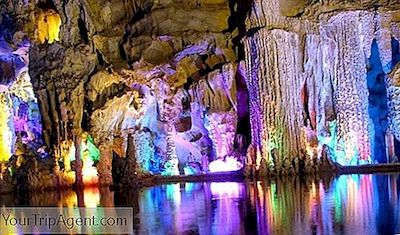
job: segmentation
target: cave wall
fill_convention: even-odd
[[[253,154],[259,168],[263,170],[264,174],[295,171],[301,171],[299,167],[308,172],[318,170],[321,161],[327,156],[334,161],[342,165],[355,165],[367,163],[382,162],[382,156],[374,155],[373,151],[376,135],[374,125],[380,125],[369,109],[372,90],[368,90],[367,81],[367,70],[368,60],[371,56],[371,46],[375,38],[379,53],[378,60],[382,63],[384,78],[391,72],[397,62],[393,61],[391,42],[392,38],[398,38],[399,26],[399,4],[395,1],[384,2],[374,1],[320,1],[316,3],[309,1],[265,1],[255,0],[246,22],[247,36],[242,40],[245,46],[247,81],[249,91],[252,132],[252,146],[255,150]],[[383,130],[384,134],[394,131],[394,127]],[[387,115],[380,113],[383,117],[378,120],[384,122]],[[381,79],[384,88],[385,79]],[[391,92],[387,93],[390,101]]]
[[[29,57],[29,48],[31,44],[28,39],[23,33],[16,31],[16,23],[11,15],[1,15],[0,22],[0,112],[0,193],[7,192],[16,188],[22,185],[26,188],[46,187],[50,185],[43,181],[46,178],[51,178],[46,163],[40,173],[38,168],[31,168],[36,172],[29,171],[26,166],[33,166],[48,155],[42,139],[42,129],[41,116],[38,103],[28,71]],[[36,155],[32,159],[32,154]],[[50,186],[53,185],[52,179]],[[40,174],[39,178],[35,177]]]
[[[94,167],[85,167],[87,155],[96,167],[100,182],[108,185],[112,180],[112,167],[130,169],[128,174],[137,175],[152,173],[168,175],[189,174],[220,170],[227,167],[237,171],[243,164],[242,154],[235,153],[235,143],[239,142],[243,153],[245,138],[236,136],[237,122],[245,118],[237,114],[238,106],[236,82],[238,75],[238,52],[239,20],[244,19],[240,12],[240,1],[215,0],[188,1],[184,4],[180,1],[156,1],[152,0],[134,1],[60,1],[43,0],[34,2],[19,1],[19,2],[6,1],[2,3],[2,15],[11,15],[16,26],[16,30],[31,40],[29,51],[29,72],[40,109],[44,142],[52,154],[61,171],[76,171],[78,181],[85,179],[85,173]],[[95,156],[98,150],[101,154],[97,162]],[[220,160],[215,168],[211,163],[216,160]],[[240,109],[246,101],[240,100]],[[92,143],[96,150],[89,150]]]
[[[8,89],[17,79],[20,72],[13,64],[22,61],[30,76],[37,106],[27,105],[36,118],[27,118],[26,104],[14,108],[4,97],[1,108],[7,120],[10,113],[18,113],[12,125],[0,123],[8,128],[21,130],[14,123],[21,119],[28,120],[27,127],[40,126],[35,130],[51,154],[51,168],[57,174],[68,174],[75,170],[77,181],[97,181],[109,185],[113,180],[125,184],[139,175],[155,174],[172,175],[232,170],[255,166],[263,175],[276,174],[311,173],[324,170],[332,171],[332,162],[349,165],[391,161],[395,162],[399,137],[397,107],[399,71],[397,42],[400,37],[400,17],[398,1],[324,1],[260,0],[248,1],[208,0],[168,1],[146,0],[99,1],[83,0],[60,1],[56,0],[23,1],[1,1],[0,31],[5,32],[0,45],[21,60],[1,55],[1,84]],[[248,149],[246,143],[249,134],[251,144]],[[40,109],[40,123],[35,112]],[[3,139],[16,137],[1,134]],[[113,179],[113,175],[126,179]]]
[[[37,100],[34,93],[27,67],[29,63],[29,52],[30,42],[24,37],[9,28],[13,26],[11,17],[5,16],[0,23],[0,78],[1,82],[0,87],[0,99],[1,115],[0,119],[1,123],[0,156],[0,163],[9,160],[12,154],[18,151],[19,147],[18,144],[24,144],[31,143],[31,147],[40,148],[42,143],[41,139],[42,133],[40,115]]]

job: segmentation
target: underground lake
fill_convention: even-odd
[[[275,234],[279,235],[294,234],[360,234],[367,235],[400,233],[400,174],[374,174],[358,175],[354,174],[334,177],[312,178],[294,178],[282,180],[266,181],[208,182],[173,183],[135,189],[118,190],[114,191],[107,188],[88,188],[81,191],[66,190],[18,195],[13,194],[3,195],[0,199],[0,206],[38,206],[75,207],[79,206],[90,207],[133,207],[134,215],[134,234]]]
[[[271,234],[275,235],[320,234],[400,234],[400,0],[0,0],[0,234],[52,234],[57,233],[80,234]],[[76,225],[71,228],[49,225],[56,221],[64,221],[64,217]],[[112,224],[88,223],[93,216]]]

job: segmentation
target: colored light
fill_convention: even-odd
[[[220,198],[227,197],[239,197],[240,193],[240,184],[235,182],[214,182],[210,184],[210,189],[213,196],[216,197]]]
[[[94,165],[95,162],[99,161],[100,157],[100,153],[99,149],[95,146],[93,142],[93,138],[89,135],[84,134],[80,146],[80,155],[83,163],[82,168],[82,175],[84,184],[94,184],[98,182],[98,174],[97,169]],[[70,170],[70,162],[75,160],[75,153],[76,149],[72,141],[71,143],[70,141],[68,151],[65,157],[64,156],[65,162],[65,168],[67,171]],[[68,144],[69,143],[63,143]]]
[[[100,196],[99,189],[97,188],[85,188],[84,191],[84,201],[85,207],[90,208],[96,208],[100,203]]]
[[[231,157],[226,157],[225,160],[219,159],[216,160],[210,163],[209,166],[210,172],[221,172],[236,171],[242,169],[243,165],[243,164],[236,160],[235,158]]]

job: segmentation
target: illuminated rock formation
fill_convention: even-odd
[[[391,37],[396,35],[398,28],[397,17],[399,13],[395,3],[389,3],[376,10],[372,10],[373,2],[335,4],[323,1],[312,5],[306,1],[256,1],[246,23],[248,34],[244,40],[246,55],[247,84],[249,89],[252,132],[252,142],[256,149],[258,160],[257,165],[270,172],[290,172],[292,168],[297,169],[297,164],[301,163],[305,171],[313,171],[317,168],[326,148],[330,159],[344,165],[354,165],[373,162],[374,158],[372,151],[375,133],[369,110],[370,95],[367,86],[367,60],[371,55],[372,39],[377,38],[380,58],[386,73],[391,70]],[[318,19],[312,14],[319,12]]]
[[[259,126],[259,131],[252,130],[258,135],[254,140],[254,145],[258,147],[270,168],[275,166],[280,169],[284,163],[291,165],[291,156],[300,156],[302,150],[305,150],[305,143],[301,136],[301,128],[296,128],[302,126],[302,118],[300,100],[294,96],[299,93],[299,88],[302,82],[297,60],[301,57],[298,55],[299,49],[299,38],[296,34],[287,32],[282,30],[275,30],[270,32],[263,30],[247,41],[246,48],[250,51],[254,51],[254,54],[249,55],[247,62],[249,76],[248,80],[250,96],[250,100],[255,98],[251,112],[257,110],[252,118]],[[253,43],[263,43],[267,46],[251,49]],[[257,36],[259,36],[263,42],[257,42]],[[258,112],[261,116],[255,116]]]
[[[363,35],[363,28],[361,22],[369,16],[359,12],[341,13],[329,19],[327,23],[323,25],[321,29],[322,51],[322,59],[327,62],[326,67],[323,67],[323,77],[330,79],[332,86],[333,94],[333,102],[336,114],[337,130],[337,146],[328,146],[334,150],[333,155],[334,160],[343,165],[365,163],[371,163],[371,151],[370,120],[368,114],[368,95],[366,76],[366,56],[363,51],[368,49],[363,47],[368,43],[363,44],[363,40],[368,41],[370,35]],[[340,152],[339,147],[345,150]]]
[[[399,28],[399,7],[397,1],[324,1],[262,0],[247,1],[209,0],[168,1],[145,0],[101,1],[68,1],[41,0],[35,1],[1,1],[0,32],[4,35],[0,42],[0,108],[4,112],[0,115],[1,137],[0,153],[4,163],[15,151],[17,133],[27,133],[21,139],[24,144],[43,141],[46,146],[37,146],[51,165],[47,169],[53,172],[55,185],[67,183],[75,176],[77,184],[92,182],[108,185],[116,181],[120,186],[150,174],[172,175],[245,169],[254,173],[256,168],[263,174],[306,174],[331,169],[332,161],[345,166],[387,161],[386,149],[392,159],[396,159],[396,145],[399,138],[397,107],[397,76]],[[45,163],[31,161],[30,180],[40,182],[39,168]]]
[[[7,98],[5,94],[1,94],[0,97],[1,98],[0,105],[1,112],[0,113],[0,126],[1,130],[0,137],[1,135],[0,154],[0,162],[4,163],[8,161],[10,157],[12,152],[12,148],[13,138],[11,128],[9,127],[10,121],[10,114],[12,114],[12,112],[7,101]]]
[[[29,53],[29,71],[39,105],[43,127],[43,140],[52,154],[61,175],[76,172],[76,178],[85,180],[85,165],[92,165],[87,139],[81,136],[88,134],[94,138],[89,143],[100,152],[100,159],[95,162],[100,184],[111,184],[112,165],[124,166],[117,174],[132,180],[138,175],[155,174],[172,175],[208,172],[208,164],[212,161],[229,157],[233,154],[238,118],[237,113],[236,88],[237,58],[233,41],[238,36],[237,25],[231,17],[237,10],[226,1],[190,1],[186,3],[155,1],[98,2],[94,3],[73,1],[63,4],[51,1],[25,2],[17,6],[6,3],[4,9],[24,23],[15,27],[26,32],[32,43]]]

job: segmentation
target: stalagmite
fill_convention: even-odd
[[[83,163],[81,157],[81,139],[80,134],[74,133],[75,135],[74,139],[75,157],[75,173],[76,177],[75,182],[76,187],[80,188],[83,187],[83,173],[82,169],[83,167]]]
[[[112,163],[112,150],[110,144],[103,144],[99,146],[99,149],[101,154],[100,161],[97,167],[97,169],[99,177],[99,184],[102,185],[111,185],[112,183],[112,173],[111,169]]]

